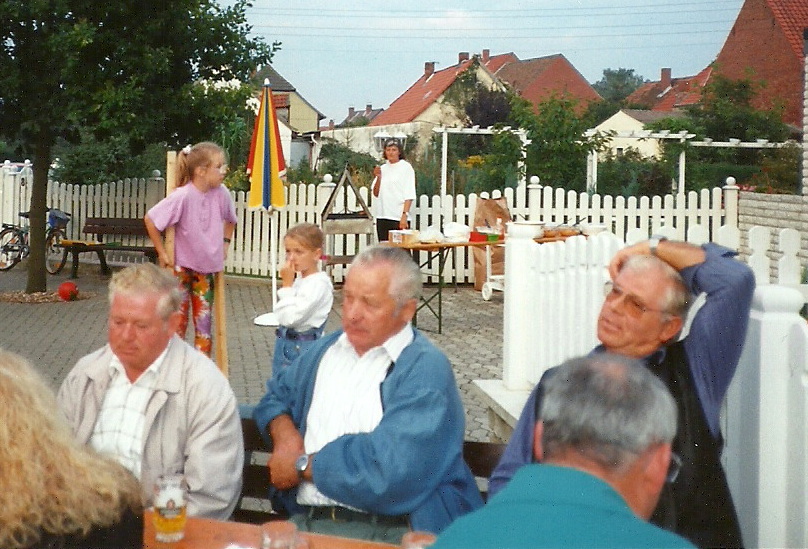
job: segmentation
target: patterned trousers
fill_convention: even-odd
[[[210,357],[212,349],[212,312],[214,297],[214,274],[199,273],[188,268],[177,268],[175,274],[179,280],[184,296],[180,309],[182,317],[177,332],[180,337],[184,338],[187,330],[189,309],[191,309],[195,332],[194,341],[195,348]]]

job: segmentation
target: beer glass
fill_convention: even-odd
[[[154,487],[154,527],[156,540],[162,542],[174,542],[183,539],[186,521],[187,493],[186,483],[182,474],[159,476]]]
[[[261,528],[262,532],[262,549],[296,549],[298,540],[297,528],[294,523],[286,521],[271,521],[263,524]]]

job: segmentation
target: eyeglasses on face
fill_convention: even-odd
[[[604,285],[604,294],[607,302],[614,302],[621,299],[625,310],[629,316],[636,318],[640,317],[644,314],[650,312],[655,312],[667,314],[667,311],[660,309],[655,309],[648,306],[637,296],[633,294],[627,293],[619,286],[612,281],[607,281]]]
[[[667,475],[666,480],[667,483],[673,483],[677,479],[682,467],[682,459],[674,452],[672,452]]]

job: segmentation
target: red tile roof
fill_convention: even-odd
[[[585,110],[588,103],[592,101],[598,101],[602,99],[575,67],[561,54],[556,54],[539,58],[518,61],[505,65],[496,73],[497,77],[509,84],[518,95],[536,105],[547,100],[553,95],[563,95],[578,101],[577,109],[579,114]]]
[[[469,68],[472,64],[473,58],[430,74],[424,73],[415,83],[369,124],[371,126],[377,126],[400,123],[411,122],[431,105],[447,90],[460,74]],[[482,58],[478,58],[483,66],[493,73],[503,65],[518,59],[512,52],[491,57],[486,61]]]
[[[803,58],[803,39],[802,32],[804,28],[808,27],[808,0],[766,0],[777,21],[787,38],[794,52],[799,58]]]
[[[712,67],[708,66],[695,76],[676,78],[671,78],[669,84],[663,80],[646,83],[626,98],[626,103],[642,105],[652,110],[659,111],[670,111],[690,105],[698,104],[701,99],[701,91],[708,81],[712,73]]]

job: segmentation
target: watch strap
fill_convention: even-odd
[[[651,255],[657,256],[658,247],[660,242],[668,240],[666,236],[660,235],[652,235],[649,240],[649,247]]]

